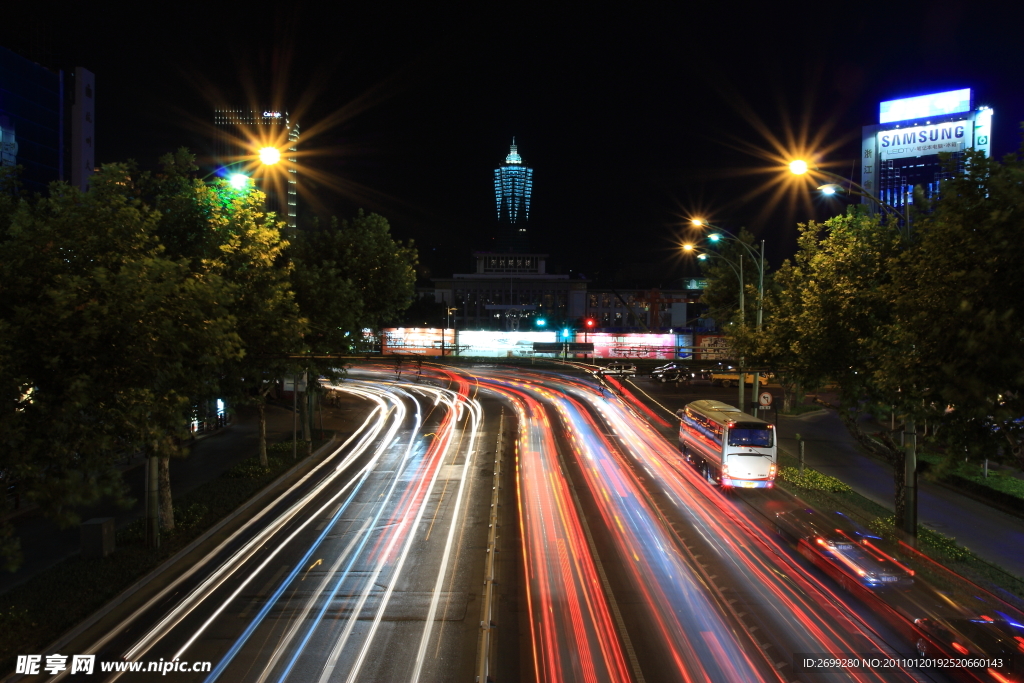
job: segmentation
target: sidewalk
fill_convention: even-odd
[[[240,461],[258,454],[257,418],[255,408],[243,406],[238,408],[233,424],[198,440],[191,447],[188,457],[172,459],[170,468],[172,496],[180,496],[217,477]],[[78,526],[63,530],[36,511],[30,511],[12,520],[20,540],[24,561],[15,573],[0,572],[0,595],[79,551],[80,533]],[[80,511],[82,521],[97,517],[116,517],[116,527],[120,529],[143,514],[145,468],[134,462],[124,473],[130,496],[137,501],[130,510],[121,509],[107,501]],[[266,406],[268,441],[280,440],[292,434],[292,411],[275,406]]]
[[[950,489],[921,479],[919,483],[918,520],[924,526],[952,537],[981,557],[1020,577],[1024,577],[1024,519],[1010,515]],[[799,433],[806,442],[805,453],[807,466],[840,479],[866,498],[892,509],[894,496],[893,470],[888,464],[862,453],[834,410],[825,409],[795,417],[780,416],[779,430],[780,446],[794,456],[799,452],[795,435]]]

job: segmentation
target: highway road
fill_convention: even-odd
[[[912,653],[914,644],[798,554],[733,495],[725,496],[679,459],[678,447],[654,428],[660,418],[575,369],[561,373],[486,366],[455,368],[426,364],[415,374],[399,376],[386,363],[357,366],[337,389],[358,395],[375,408],[353,437],[164,591],[96,639],[90,650],[106,660],[212,662],[208,672],[171,672],[174,681],[473,681],[483,665],[492,680],[557,681],[946,681],[937,670],[865,669],[822,673],[799,670],[797,654]],[[495,604],[482,612],[486,565],[492,551],[500,565]],[[494,486],[494,460],[502,443],[510,466]],[[138,674],[71,677],[110,681]],[[490,513],[501,507],[500,527],[491,527]],[[497,534],[497,545],[488,546],[488,533]]]

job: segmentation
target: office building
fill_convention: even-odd
[[[971,149],[990,154],[993,110],[985,106],[975,108],[970,88],[882,102],[879,106],[879,123],[863,127],[861,186],[884,203],[902,212],[907,204],[913,203],[914,188],[918,187],[928,198],[937,193],[942,180],[963,168],[964,152]],[[943,165],[939,153],[951,154],[952,168]],[[866,197],[861,200],[876,210],[873,202]]]
[[[299,124],[290,122],[288,111],[237,109],[218,109],[213,113],[217,135],[214,146],[215,161],[225,174],[241,172],[252,176],[260,190],[267,194],[267,209],[272,211],[292,229],[297,225],[298,185],[297,153],[300,136]],[[259,162],[260,150],[269,147],[280,151],[280,161],[267,167]]]
[[[78,66],[72,70],[50,69],[0,46],[0,166],[22,166],[21,182],[28,192],[46,193],[49,183],[59,180],[68,181],[84,191],[96,164],[94,126],[95,108],[95,77],[90,71]]]

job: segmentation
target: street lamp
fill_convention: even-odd
[[[259,150],[258,155],[260,160],[263,165],[273,165],[279,162],[281,158],[280,150],[275,147],[264,147]]]
[[[733,242],[742,246],[746,251],[757,268],[758,276],[758,300],[756,322],[756,331],[760,333],[763,317],[764,280],[765,265],[764,260],[765,243],[762,238],[760,250],[756,251],[748,244],[727,230],[713,225],[701,218],[693,218],[690,223],[696,227],[706,227],[716,231],[709,235],[707,239],[714,243],[724,240]],[[755,372],[752,388],[752,405],[757,402],[760,389],[760,372]],[[742,395],[745,382],[745,374],[741,372],[740,381]],[[743,409],[743,400],[739,409]],[[743,285],[741,276],[741,289]]]
[[[833,195],[844,190],[850,194],[866,197],[875,204],[885,213],[898,219],[904,225],[901,234],[904,238],[909,238],[911,230],[908,189],[904,184],[902,211],[883,201],[859,184],[840,175],[823,170],[800,159],[790,162],[789,168],[792,173],[799,175],[815,173],[840,182],[820,185],[817,189],[827,195]],[[906,448],[906,454],[904,466],[904,503],[905,513],[902,522],[903,530],[914,538],[917,534],[916,445],[916,425],[913,417],[907,416],[904,423],[904,441]]]
[[[875,204],[885,213],[895,217],[903,223],[906,229],[906,234],[909,235],[910,226],[909,219],[909,192],[904,188],[903,212],[883,201],[859,184],[840,175],[822,169],[801,159],[796,159],[789,164],[789,171],[795,175],[807,175],[812,178],[815,174],[839,181],[838,183],[828,183],[818,186],[817,189],[826,195],[833,196],[843,191],[849,194],[865,197]]]
[[[698,260],[704,261],[711,257],[719,258],[727,264],[737,276],[739,284],[739,305],[741,321],[745,320],[745,291],[743,276],[743,261],[742,254],[739,255],[738,268],[731,260],[720,254],[712,252],[702,252],[697,255]],[[743,360],[741,357],[740,362],[740,368],[738,387],[738,407],[741,412],[745,412],[745,374],[743,371]],[[682,248],[686,251],[694,251],[696,247],[691,244],[684,244]],[[757,385],[757,381],[755,378],[755,389]]]
[[[234,173],[229,176],[228,181],[229,185],[236,191],[240,191],[246,188],[249,182],[249,177],[242,173]]]

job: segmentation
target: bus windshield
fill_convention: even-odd
[[[729,429],[728,446],[743,446],[769,448],[773,446],[773,430],[767,428],[763,425],[753,424],[744,424],[740,423]]]

